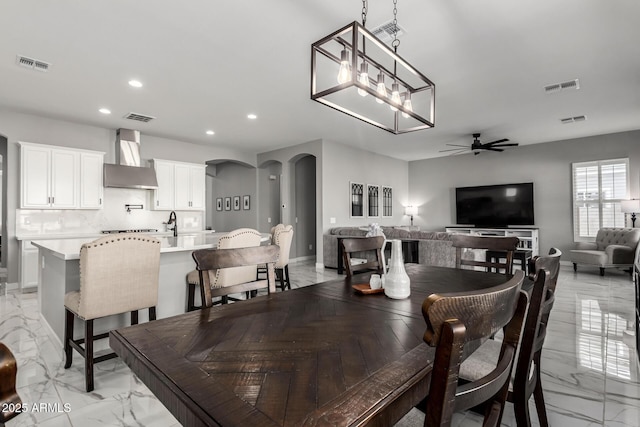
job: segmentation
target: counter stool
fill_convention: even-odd
[[[66,360],[65,369],[71,367],[74,349],[85,358],[85,374],[86,392],[94,390],[93,364],[117,357],[114,352],[94,358],[93,351],[94,340],[108,337],[108,332],[93,336],[93,320],[103,317],[131,312],[131,324],[138,324],[138,311],[149,308],[149,320],[155,320],[158,291],[161,242],[152,237],[136,233],[128,233],[102,237],[92,242],[83,244],[80,250],[80,290],[67,293],[64,298],[65,317],[64,349]],[[74,340],[74,317],[84,321],[84,338]]]

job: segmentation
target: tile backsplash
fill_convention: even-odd
[[[42,210],[20,209],[16,210],[16,236],[23,236],[55,234],[69,234],[69,235],[98,233],[103,230],[120,229],[156,229],[160,231],[165,231],[165,223],[169,217],[169,211],[155,211],[150,209],[152,198],[152,192],[148,190],[104,188],[104,208],[100,210]],[[179,232],[192,231],[199,231],[204,229],[205,211],[176,211]],[[136,205],[143,205],[143,209],[133,209],[128,213],[125,208],[125,204]]]

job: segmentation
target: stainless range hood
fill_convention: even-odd
[[[140,152],[140,131],[125,129],[118,129],[116,140],[116,164],[104,164],[104,186],[108,187],[142,189],[154,189],[158,188],[156,173],[154,168],[144,167],[141,166]]]

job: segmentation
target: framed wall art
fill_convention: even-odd
[[[231,209],[231,199],[230,197],[226,197],[225,200],[225,211],[230,211]]]
[[[250,196],[248,195],[244,195],[243,198],[243,210],[250,210]]]
[[[223,199],[221,198],[217,198],[216,201],[216,211],[222,211],[223,209]]]
[[[379,204],[380,196],[379,198],[380,189],[380,185],[373,185],[367,184],[367,195],[368,217],[376,218],[380,216],[379,208]]]
[[[350,182],[349,190],[350,192],[350,217],[364,217],[364,200],[365,196],[364,189],[364,184]]]
[[[240,210],[240,196],[234,196],[233,201],[233,210]]]
[[[382,217],[393,217],[393,194],[392,187],[382,186]]]

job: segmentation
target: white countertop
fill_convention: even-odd
[[[220,237],[227,234],[227,232],[198,232],[191,234],[184,234],[174,237],[170,234],[164,233],[161,235],[155,234],[154,237],[161,241],[161,253],[188,251],[211,248],[216,248]],[[34,240],[30,243],[40,249],[49,251],[55,256],[64,260],[75,260],[79,259],[79,252],[82,245],[97,239],[94,237],[84,237],[82,238],[71,238],[38,240]],[[263,233],[262,241],[267,241],[271,235]],[[102,234],[97,237],[103,237],[107,235]]]

